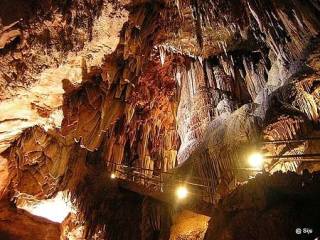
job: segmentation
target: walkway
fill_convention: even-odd
[[[137,193],[141,195],[148,196],[152,198],[169,204],[175,207],[189,210],[203,215],[210,216],[215,206],[207,201],[210,193],[207,186],[201,184],[199,178],[190,178],[186,181],[183,177],[169,172],[163,172],[151,169],[132,167],[120,164],[117,164],[109,162],[107,167],[115,170],[110,172],[110,176],[113,175],[121,188]],[[176,195],[176,189],[180,186],[184,186],[188,191],[187,197],[183,199],[179,199]]]

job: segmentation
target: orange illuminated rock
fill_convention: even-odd
[[[35,216],[23,210],[17,209],[7,202],[1,200],[0,205],[0,238],[6,240],[41,240],[45,239],[52,240],[59,240],[61,233],[60,224],[52,222],[43,218]]]

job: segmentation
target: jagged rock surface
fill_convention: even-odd
[[[52,222],[40,217],[34,216],[26,211],[19,209],[17,209],[8,202],[4,201],[0,201],[0,238],[4,240],[15,240],[19,239],[30,240],[41,240],[45,239],[50,240],[59,240],[61,235],[60,224]]]
[[[306,239],[314,239],[320,236],[319,227],[319,205],[318,200],[320,195],[319,188],[320,180],[319,173],[310,174],[306,172],[301,176],[294,173],[282,173],[278,172],[270,176],[266,175],[257,176],[254,180],[250,180],[246,185],[242,186],[228,196],[220,203],[209,224],[208,230],[204,239],[208,240],[215,239],[219,240],[246,239],[270,239],[281,240],[301,239],[302,235],[296,234],[296,229],[312,229],[312,233],[306,234]]]
[[[209,190],[209,196],[203,200],[213,203],[226,196],[238,183],[249,176],[238,171],[247,166],[243,157],[247,145],[259,139],[272,140],[285,140],[319,134],[320,89],[319,80],[319,3],[315,0],[300,1],[296,0],[207,0],[180,0],[63,1],[57,0],[35,1],[14,0],[0,3],[0,150],[0,196],[9,196],[17,203],[25,198],[43,199],[52,197],[59,191],[65,190],[69,192],[73,202],[79,209],[78,215],[87,238],[128,239],[168,238],[170,214],[165,211],[166,224],[159,224],[159,204],[142,202],[143,197],[109,188],[108,173],[117,170],[119,164],[148,169],[143,173],[151,177],[170,170],[181,175],[200,177]],[[313,141],[295,145],[264,146],[264,151],[271,154],[309,153],[320,149]],[[298,161],[283,163],[275,159],[266,163],[268,171],[289,170],[301,172],[305,168],[318,170],[317,164]],[[130,216],[142,226],[138,230],[134,224],[126,225]],[[201,237],[198,232],[189,237]],[[150,224],[149,219],[158,219]],[[150,215],[155,210],[156,216]]]

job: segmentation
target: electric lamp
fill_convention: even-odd
[[[261,169],[264,161],[263,156],[261,153],[255,152],[257,153],[254,153],[250,155],[248,160],[251,167]]]
[[[188,192],[189,193],[187,188],[183,186],[179,186],[176,190],[176,195],[178,199],[184,199],[188,196]]]

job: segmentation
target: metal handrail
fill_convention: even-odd
[[[112,162],[108,161],[106,162],[108,163],[117,166],[119,166],[132,169],[138,170],[142,170],[147,171],[154,172],[158,173],[162,175],[171,175],[175,177],[175,178],[179,178],[184,179],[185,177],[186,176],[175,174],[177,173],[169,172],[165,172],[160,170],[162,169],[151,169],[140,167],[129,166],[122,164]],[[207,178],[204,178],[192,176],[191,179],[196,180],[198,180],[206,182],[211,182],[213,181]]]
[[[312,153],[310,154],[296,154],[282,155],[278,155],[270,156],[272,155],[266,156],[263,157],[269,159],[286,158],[297,158],[302,157],[300,158],[316,157],[320,157],[320,153]],[[295,161],[298,160],[300,160],[300,159],[295,159]],[[301,161],[303,161],[303,160],[302,158]]]
[[[143,176],[143,178],[153,181],[158,181],[160,183],[164,183],[161,179],[161,177],[160,176],[155,176],[151,177],[148,176],[143,173],[139,172],[132,172],[133,175],[138,174],[142,176]],[[177,179],[179,180],[175,180],[178,182],[182,182],[186,184],[200,187],[208,188],[210,186],[208,186],[201,184],[191,182],[183,180]],[[115,171],[120,173],[128,175],[129,173],[122,171],[121,171],[118,169],[115,170]],[[167,172],[159,172],[164,174]],[[158,179],[157,177],[158,177],[160,178]],[[136,167],[135,169],[137,169]]]
[[[144,173],[141,171],[155,171],[150,169],[135,167],[130,167],[119,163],[107,162],[111,165],[120,166],[122,169],[117,168],[113,170],[117,174],[119,178],[124,180],[134,182],[148,187],[152,187],[152,190],[163,192],[164,187],[168,190],[172,187],[182,183],[186,185],[192,186],[191,192],[189,193],[198,195],[200,191],[202,197],[206,198],[210,196],[211,192],[210,190],[211,186],[209,186],[188,181],[176,177],[169,179],[165,182],[162,174],[168,174],[173,177],[175,173],[171,173],[160,171],[158,171],[159,175],[153,175],[151,176]],[[129,172],[125,170],[123,170],[127,168],[134,171]],[[156,189],[153,188],[156,187]]]
[[[261,141],[261,143],[266,144],[277,144],[290,143],[294,143],[308,141],[316,141],[320,140],[320,137],[308,137],[304,138],[296,139],[280,140],[267,140]]]
[[[146,186],[155,186],[159,191],[163,192],[163,187],[174,186],[181,183],[195,187],[193,189],[201,192],[203,197],[212,197],[214,193],[213,188],[213,181],[212,179],[197,177],[196,176],[188,177],[178,174],[174,172],[166,172],[161,169],[153,169],[141,167],[124,165],[124,164],[107,161],[108,168],[114,166],[116,168],[111,170],[120,174],[122,179]],[[290,161],[290,159],[294,161],[320,161],[320,160],[313,157],[320,157],[320,154],[320,153],[313,153],[311,154],[298,154],[284,155],[264,156],[264,158],[271,159],[282,159],[282,161]],[[274,144],[293,143],[297,143],[307,141],[313,141],[320,140],[320,137],[310,137],[308,138],[298,139],[280,140],[262,141],[259,143],[266,144]],[[261,172],[262,170],[255,169],[251,168],[229,168],[223,170],[228,171],[237,171],[241,170],[246,171],[252,171]],[[293,159],[295,158],[302,158],[300,159]],[[118,167],[119,165],[121,168],[120,170]],[[199,184],[199,182],[203,183],[205,184]]]

